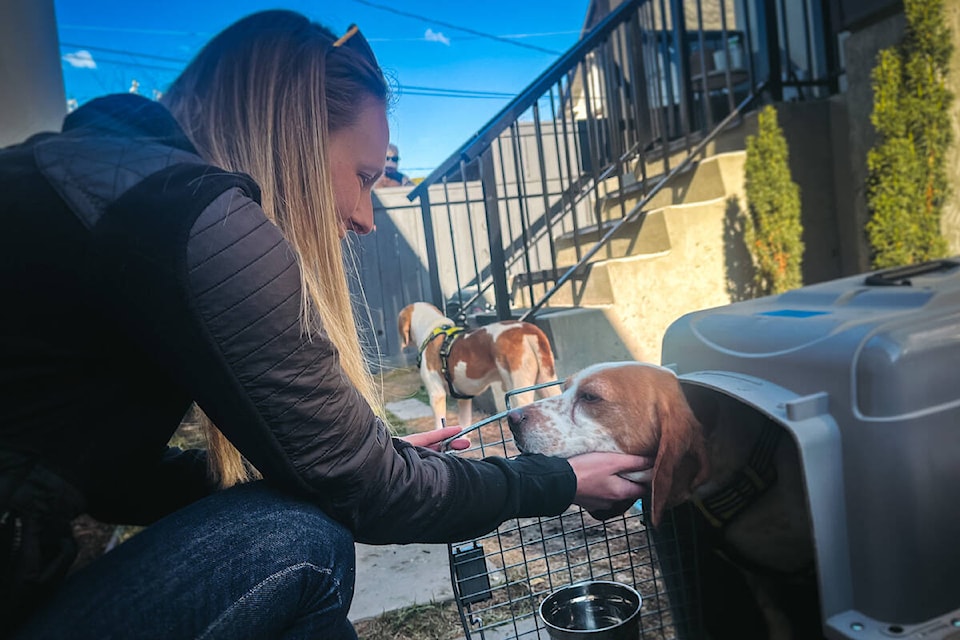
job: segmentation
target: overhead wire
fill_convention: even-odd
[[[368,0],[352,0],[356,3],[383,11],[425,22],[429,24],[441,26],[495,41],[536,51],[554,56],[558,56],[562,53],[534,45],[524,43],[505,37],[482,32],[471,28],[465,27],[418,14],[401,10]]]
[[[560,52],[517,41],[518,39],[550,35],[564,35],[568,32],[512,34],[501,36],[495,35],[417,14],[400,10],[367,0],[354,0],[354,2],[384,11],[462,32],[477,37],[536,51],[554,56],[560,55]],[[509,99],[515,96],[511,93],[477,90],[454,89],[408,85],[397,85],[397,89],[405,95],[441,98],[472,99]],[[201,32],[115,27],[107,27],[96,25],[68,25],[60,25],[61,29],[115,31],[171,36],[205,37],[209,35]],[[74,47],[82,49],[175,63],[182,65],[188,63],[185,59],[149,54],[138,53],[95,46],[61,43],[61,47]],[[183,67],[152,65],[137,61],[124,61],[98,57],[97,61],[110,65],[127,65],[141,68],[178,73]],[[376,41],[388,42],[396,39],[388,38],[377,38]],[[98,76],[98,82],[102,83]]]
[[[171,62],[185,65],[189,60],[153,54],[140,53],[105,47],[63,42],[60,46],[83,50],[103,52],[113,55],[128,55],[134,60],[122,60],[98,56],[95,62],[113,65],[126,65],[137,68],[178,73],[182,70],[182,66],[170,66],[156,65],[143,62],[136,59],[156,60],[162,62]],[[515,94],[511,93],[480,90],[460,89],[399,84],[397,87],[401,94],[414,96],[471,99],[504,99],[513,98]]]
[[[87,45],[61,42],[60,47],[71,47],[79,49],[101,51],[107,53],[112,53],[156,60],[173,62],[182,64],[186,64],[189,60],[182,58],[164,56],[153,54],[138,53],[127,50],[116,49],[98,46]]]
[[[499,42],[529,48],[553,55],[560,55],[555,51],[514,41],[521,39],[554,36],[565,36],[579,34],[579,31],[556,31],[495,35],[477,31],[467,27],[462,27],[416,14],[401,12],[392,8],[372,3],[365,3],[373,8],[398,14],[417,19],[424,22],[435,24],[474,35],[463,40],[482,39],[492,39]],[[59,30],[88,31],[107,31],[121,33],[133,33],[147,35],[158,35],[174,37],[197,37],[205,40],[216,34],[199,31],[187,31],[152,29],[133,27],[110,27],[98,25],[88,25],[60,24]],[[367,37],[368,42],[392,42],[403,41],[407,42],[424,41],[424,36],[419,37],[401,38]]]
[[[212,33],[189,31],[156,29],[133,27],[122,27],[98,25],[90,25],[58,24],[60,30],[101,31],[132,33],[148,35],[179,36],[201,37],[207,38],[213,35]]]

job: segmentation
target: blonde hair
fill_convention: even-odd
[[[204,159],[222,168],[248,174],[260,185],[264,214],[280,229],[297,254],[302,282],[301,327],[306,338],[323,328],[339,353],[342,368],[358,391],[378,415],[383,415],[382,403],[365,359],[352,306],[327,155],[329,134],[354,123],[361,106],[372,101],[387,106],[388,88],[383,73],[362,36],[356,34],[335,46],[336,35],[296,12],[277,10],[256,13],[235,23],[213,38],[183,71],[162,99]],[[211,474],[226,487],[256,475],[208,418],[203,417]]]

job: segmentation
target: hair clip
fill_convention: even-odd
[[[331,44],[333,48],[338,48],[348,41],[351,37],[355,35],[359,30],[357,24],[352,24],[348,29],[343,36],[342,36]]]

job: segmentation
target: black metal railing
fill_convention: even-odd
[[[643,207],[670,179],[695,160],[710,139],[755,103],[755,88],[765,83],[772,98],[819,96],[832,92],[836,66],[826,53],[833,50],[819,42],[831,34],[819,0],[628,0],[617,7],[409,194],[410,201],[419,200],[432,299],[440,308],[447,308],[452,296],[460,309],[476,308],[481,301],[492,307],[495,318],[532,317],[563,285],[582,283],[597,255],[626,221],[643,221]]]

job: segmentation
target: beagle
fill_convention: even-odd
[[[814,552],[804,486],[795,445],[774,421],[733,399],[697,389],[683,390],[673,370],[638,361],[595,364],[566,379],[561,395],[510,411],[506,418],[520,451],[567,457],[590,451],[610,451],[657,457],[652,471],[633,480],[650,484],[650,520],[658,528],[665,510],[688,501],[697,508],[716,556],[735,568],[752,596],[766,628],[760,636],[779,639],[808,637],[797,627],[819,627],[815,578],[812,572]],[[779,593],[797,594],[795,585],[803,583],[806,610],[785,612]]]
[[[501,382],[505,391],[556,381],[554,355],[546,335],[534,324],[518,321],[496,322],[471,330],[456,326],[453,320],[444,316],[438,308],[426,302],[417,302],[407,306],[399,312],[398,323],[402,349],[413,343],[419,347],[418,364],[422,381],[429,396],[436,428],[441,428],[446,412],[446,398],[448,394],[458,399],[459,426],[466,428],[472,423],[472,397],[484,392],[493,382]],[[550,397],[560,393],[556,385],[537,390],[538,397]],[[534,392],[516,395],[519,405],[533,401]]]

